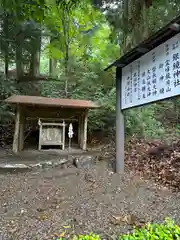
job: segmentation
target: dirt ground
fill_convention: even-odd
[[[78,169],[74,167],[63,169],[59,167],[47,169],[37,169],[30,172],[13,174],[3,173],[0,174],[0,206],[0,239],[8,240],[12,239],[25,240],[37,240],[55,239],[62,234],[66,237],[70,236],[71,234],[88,233],[92,231],[101,235],[106,239],[115,239],[118,234],[127,232],[132,229],[133,224],[140,225],[147,221],[154,221],[159,222],[163,221],[165,217],[170,216],[180,224],[180,193],[171,193],[166,188],[157,186],[153,183],[139,178],[128,172],[121,176],[117,174],[113,174],[111,169],[107,167],[106,162],[102,161],[97,164],[88,168]]]

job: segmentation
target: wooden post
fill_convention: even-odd
[[[121,89],[122,73],[122,69],[118,67],[116,69],[116,172],[119,173],[124,173],[124,117],[121,108]]]
[[[81,116],[79,116],[78,121],[78,144],[81,149],[81,125],[82,121]]]
[[[80,116],[79,123],[78,135],[79,134],[78,140],[80,143],[80,147],[81,149],[86,150],[87,146],[87,127],[88,115],[88,111],[86,111]]]
[[[83,142],[84,136],[83,132],[84,128],[84,117],[82,113],[80,119],[81,119],[80,124],[80,148],[83,149]]]
[[[41,144],[42,132],[42,124],[40,120],[40,118],[38,124],[39,122],[39,140],[38,149],[40,152],[41,148]]]
[[[21,111],[20,122],[19,137],[19,151],[22,151],[24,146],[24,137],[25,123],[25,119],[26,121],[23,111]]]
[[[13,142],[13,152],[16,153],[19,151],[19,141],[20,125],[21,111],[20,106],[17,106],[16,110],[15,125],[14,135]]]
[[[87,129],[88,115],[88,111],[85,111],[84,115],[83,113],[83,140],[82,149],[85,150],[86,150],[87,146]]]
[[[63,119],[63,128],[62,139],[63,143],[62,146],[62,150],[65,150],[65,130],[66,124],[65,126],[65,121]]]

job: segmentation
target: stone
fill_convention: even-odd
[[[27,165],[23,164],[0,164],[0,169],[29,169],[31,168]]]

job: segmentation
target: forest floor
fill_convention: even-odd
[[[11,174],[4,173],[0,173],[0,239],[9,240],[36,240],[57,239],[58,235],[67,237],[74,234],[94,232],[100,234],[106,239],[115,239],[118,234],[127,232],[132,229],[133,225],[141,226],[146,222],[151,221],[162,222],[166,216],[172,217],[180,224],[180,192],[172,192],[165,187],[148,180],[142,178],[127,169],[123,176],[113,173],[106,161],[101,161],[89,168],[82,168],[78,169],[72,166],[65,169],[59,167],[46,169],[35,169],[31,172]]]

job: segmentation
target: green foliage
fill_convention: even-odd
[[[156,240],[154,239],[162,240],[167,239],[165,240],[170,240],[174,239],[175,240],[179,240],[180,238],[180,227],[174,223],[171,219],[166,219],[166,221],[162,224],[148,224],[147,227],[143,227],[142,229],[135,229],[132,233],[125,235],[119,237],[119,240]]]
[[[99,89],[96,89],[95,96],[95,98],[99,103],[101,107],[100,109],[95,112],[96,111],[91,111],[89,115],[89,130],[96,130],[103,129],[104,132],[112,131],[114,129],[115,123],[115,97],[116,93],[115,88],[110,89],[109,92],[107,89],[103,94],[102,87],[99,87]]]
[[[174,221],[169,218],[167,218],[164,223],[160,224],[154,223],[152,224],[148,224],[144,227],[139,229],[134,229],[133,232],[129,233],[130,234],[120,235],[118,238],[118,240],[164,240],[179,240],[180,238],[180,227],[177,225],[176,225]],[[76,236],[71,239],[75,240],[101,240],[100,236],[95,234],[92,234],[92,233],[88,235],[82,235]],[[56,240],[65,240],[65,238],[60,238]]]
[[[58,7],[63,8],[67,11],[69,11],[78,5],[81,2],[78,0],[70,0],[72,1],[66,0],[57,0],[55,1],[43,0],[27,1],[19,0],[3,0],[0,2],[1,10],[5,9],[5,11],[10,13],[14,13],[17,20],[20,21],[32,19],[39,22],[43,22],[45,18],[47,13],[49,13],[50,10],[51,12],[51,8],[55,5],[60,6]]]
[[[126,117],[126,130],[128,135],[136,134],[138,136],[154,139],[155,138],[162,138],[165,133],[165,129],[161,122],[158,120],[157,120],[155,112],[156,110],[156,104],[151,104],[151,105],[140,107],[135,109],[129,110],[125,113]]]
[[[176,129],[176,130],[177,133],[176,133],[179,137],[180,135],[180,124],[177,124]]]
[[[96,234],[90,233],[90,235],[82,235],[76,236],[72,239],[75,240],[100,240],[100,236]]]
[[[17,94],[18,92],[15,85],[13,80],[11,79],[5,79],[5,76],[2,74],[0,74],[0,90],[1,88],[0,95],[0,101],[1,99],[0,106],[0,123],[4,123],[12,119],[13,115],[13,113],[11,109],[8,105],[3,102],[4,99],[14,94]]]

